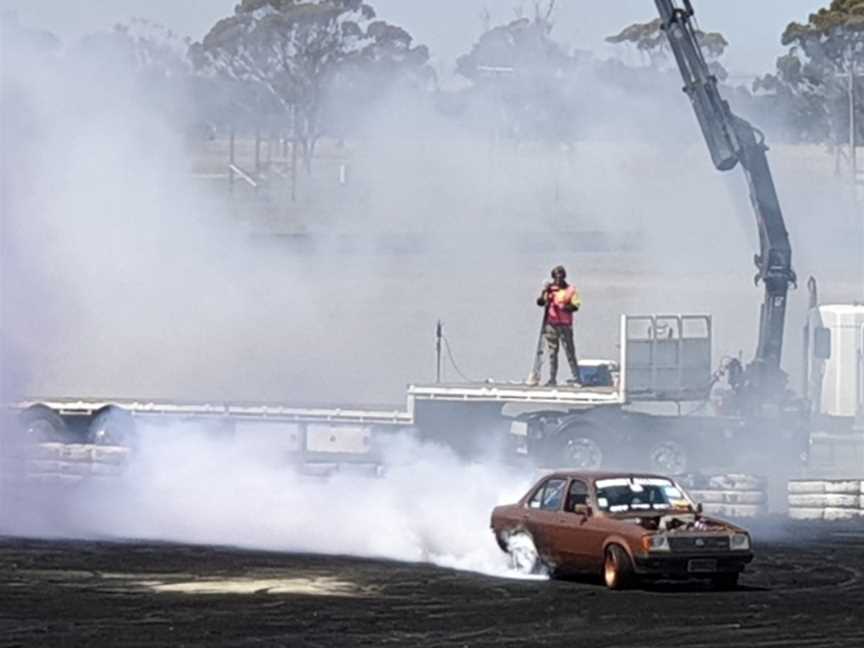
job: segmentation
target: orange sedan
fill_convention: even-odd
[[[500,547],[510,554],[514,567],[530,572],[601,574],[609,589],[623,589],[641,579],[672,579],[709,578],[718,588],[735,588],[740,574],[753,557],[750,536],[746,530],[726,522],[704,516],[701,509],[675,481],[664,476],[643,474],[572,472],[553,473],[541,479],[515,504],[496,507],[492,513],[491,526]]]

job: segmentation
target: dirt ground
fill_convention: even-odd
[[[507,580],[429,566],[339,557],[249,552],[229,548],[0,538],[0,646],[153,645],[202,646],[342,646],[365,645],[422,646],[792,646],[862,646],[864,638],[860,612],[864,585],[864,525],[836,524],[825,526],[783,523],[755,528],[757,556],[736,592],[715,592],[701,584],[662,584],[626,592],[610,592],[592,582]]]

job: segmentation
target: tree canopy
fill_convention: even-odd
[[[520,18],[503,25],[493,27],[484,32],[469,52],[457,59],[457,72],[472,82],[475,93],[483,98],[487,107],[492,109],[499,126],[514,137],[549,138],[566,141],[571,135],[573,120],[568,117],[569,107],[576,101],[571,76],[579,57],[570,54],[550,36],[553,26],[551,14],[554,3],[550,3],[546,12],[541,12],[537,6],[534,18]]]
[[[101,31],[84,36],[77,50],[93,59],[101,59],[105,62],[123,65],[146,74],[153,78],[167,78],[184,76],[192,71],[187,55],[190,40],[182,38],[163,25],[139,18],[134,18],[127,23],[116,24],[110,31]]]
[[[636,49],[646,55],[653,66],[658,66],[667,60],[669,53],[668,39],[662,29],[662,20],[658,18],[647,22],[631,24],[617,34],[607,37],[606,42],[613,44],[627,44],[634,45]],[[721,33],[696,30],[696,37],[713,73],[722,81],[728,77],[726,70],[719,62],[729,44],[725,37]]]
[[[849,120],[848,79],[843,77],[851,71],[860,76],[864,62],[864,0],[834,0],[827,6],[810,15],[806,23],[791,22],[782,33],[781,42],[790,48],[788,52],[777,59],[775,72],[761,77],[754,82],[754,90],[766,92],[772,96],[796,140],[839,143],[848,142]],[[864,92],[859,81],[856,91],[856,101],[859,120],[864,122]],[[864,136],[863,123],[857,137]]]
[[[35,55],[39,56],[55,54],[61,49],[61,41],[57,36],[47,31],[25,27],[20,22],[16,12],[2,12],[0,16],[0,39],[8,45],[15,45],[15,55],[21,55],[26,50],[27,55]]]
[[[839,69],[844,69],[852,57],[860,57],[864,49],[864,0],[833,0],[828,8],[823,8],[810,16],[807,23],[792,22],[785,28],[781,41],[784,45],[797,47],[807,57],[818,64],[830,64]]]
[[[551,15],[538,12],[533,19],[521,18],[487,30],[472,47],[471,51],[457,59],[457,72],[472,81],[480,81],[491,76],[490,72],[509,70],[516,72],[528,71],[534,73],[544,71],[554,73],[559,72],[568,64],[569,58],[564,48],[551,38],[552,27]]]
[[[316,140],[327,128],[321,117],[341,112],[332,106],[325,112],[327,100],[368,100],[388,82],[401,75],[428,78],[428,50],[422,46],[412,46],[413,38],[404,30],[376,18],[374,8],[360,0],[243,0],[236,8],[233,16],[220,20],[199,43],[192,46],[191,55],[200,70],[261,87],[285,110],[293,110],[296,135],[301,143],[307,164]],[[355,105],[340,106],[344,110],[357,110]]]

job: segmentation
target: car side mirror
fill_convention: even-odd
[[[584,517],[590,517],[592,513],[591,507],[586,504],[579,504],[573,506],[572,511],[575,514],[580,515]]]

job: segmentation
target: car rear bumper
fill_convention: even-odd
[[[646,576],[672,578],[709,578],[713,575],[741,572],[753,558],[753,554],[749,552],[721,553],[719,554],[679,554],[636,556],[634,563],[634,570],[638,575]]]

